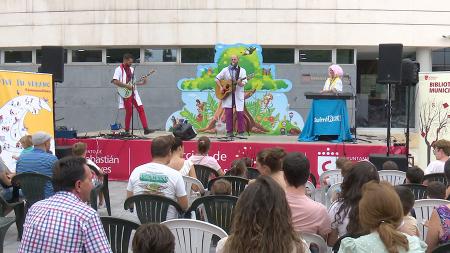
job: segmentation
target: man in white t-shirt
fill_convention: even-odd
[[[442,173],[444,172],[444,168],[445,162],[449,159],[450,153],[450,141],[443,139],[437,141],[432,144],[433,150],[433,152],[436,158],[436,160],[429,163],[429,164],[425,170],[425,175],[433,173]]]
[[[156,138],[152,141],[151,148],[152,162],[150,163],[144,164],[134,169],[130,176],[127,188],[127,198],[137,194],[150,194],[161,195],[176,201],[184,211],[188,208],[188,200],[183,179],[180,173],[166,165],[170,162],[171,154],[171,148],[174,136],[161,136]],[[167,215],[167,219],[179,218],[174,207],[170,207]]]

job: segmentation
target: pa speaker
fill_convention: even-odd
[[[379,47],[378,68],[377,83],[384,84],[397,84],[401,82],[401,76],[402,70],[401,72],[402,62],[402,54],[403,44],[380,44]]]
[[[373,154],[369,155],[369,161],[375,165],[377,169],[378,170],[382,170],[382,166],[384,162],[388,161],[392,161],[396,163],[399,169],[400,170],[405,172],[408,168],[408,161],[406,156],[404,155],[391,155],[387,156],[386,154]]]
[[[40,73],[48,73],[53,75],[54,82],[64,82],[64,51],[63,47],[57,46],[42,46],[42,64],[39,70]]]
[[[179,138],[184,141],[193,139],[194,138],[198,135],[197,134],[193,128],[191,124],[184,122],[176,124],[173,128],[173,135],[178,138]]]
[[[410,60],[411,59],[403,59],[402,62],[402,79],[401,84],[405,86],[409,85],[413,85],[417,84],[419,80],[419,76],[418,75],[420,71],[420,65],[418,62]]]

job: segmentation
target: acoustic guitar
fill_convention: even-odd
[[[140,77],[139,79],[134,81],[132,80],[126,84],[134,86],[132,87],[134,88],[130,89],[123,87],[117,87],[117,92],[119,95],[121,97],[125,99],[130,97],[132,95],[137,83],[141,82],[144,79],[156,72],[156,70],[152,70],[147,74],[145,75]]]
[[[215,91],[216,97],[220,100],[221,100],[225,99],[228,95],[232,93],[233,89],[237,84],[237,82],[233,83],[233,81],[231,80],[220,80],[220,83],[221,85],[224,89],[224,91],[222,91],[220,86],[216,84]],[[248,80],[252,79],[254,76],[254,74],[249,74],[248,76],[242,79],[239,79],[242,81],[247,79]]]

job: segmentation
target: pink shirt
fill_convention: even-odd
[[[195,165],[203,165],[212,168],[217,171],[221,170],[221,166],[220,166],[215,158],[207,155],[206,156],[200,155],[193,155],[188,159]]]
[[[296,231],[303,232],[307,232],[320,235],[325,238],[327,234],[331,231],[331,221],[328,215],[327,210],[325,206],[311,199],[305,195],[300,195],[296,193],[286,192],[286,197],[289,205],[291,209],[293,226]]]

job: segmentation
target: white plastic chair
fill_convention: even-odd
[[[194,200],[201,196],[201,193],[205,191],[203,187],[203,185],[198,179],[187,176],[183,176],[183,180],[185,184],[185,189],[187,194],[189,205],[191,205]],[[192,185],[196,185],[200,190],[200,192],[196,192],[192,190]]]
[[[338,188],[339,190],[341,186],[341,183],[337,183],[332,185],[331,185],[329,189],[326,192],[325,201],[325,205],[327,208],[328,209],[331,205],[333,201],[332,200],[333,194],[335,194]]]
[[[326,243],[324,239],[320,236],[316,234],[308,233],[300,233],[301,237],[305,240],[308,246],[309,249],[312,243],[317,245],[319,249],[319,253],[326,253],[328,252],[328,248]]]
[[[305,186],[306,190],[306,195],[312,199],[315,200],[316,189],[314,185],[310,182],[308,180]]]
[[[319,178],[320,183],[318,183],[322,186],[324,186],[323,181],[325,177],[328,177],[329,179],[329,185],[332,185],[338,183],[342,183],[343,179],[341,172],[341,170],[337,169],[336,170],[332,170],[326,171],[321,174]]]
[[[427,233],[428,228],[424,226],[425,222],[429,220],[431,216],[432,212],[435,208],[436,207],[443,205],[449,205],[450,201],[439,199],[423,199],[419,200],[416,200],[414,205],[413,208],[415,212],[416,217],[421,239],[425,241]]]
[[[387,181],[393,185],[394,186],[403,184],[406,178],[406,173],[402,171],[394,170],[383,170],[379,171],[379,176],[381,181]]]
[[[196,220],[186,219],[174,219],[160,223],[167,226],[174,236],[175,238],[175,253],[207,253],[211,252],[211,247],[213,235],[215,235],[221,238],[228,236],[226,232],[219,227],[206,222]]]

